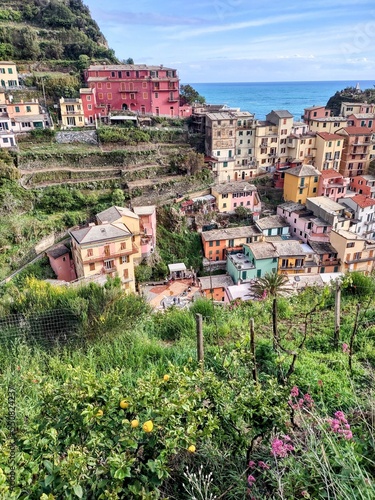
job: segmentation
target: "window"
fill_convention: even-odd
[[[229,242],[228,246],[231,247],[235,246],[234,245],[234,239],[230,239]]]
[[[223,167],[227,167],[228,166],[228,162],[226,161],[224,162],[223,163]]]
[[[223,203],[223,208],[226,208],[227,206],[227,204],[225,203]]]
[[[147,82],[142,82],[142,88],[147,88]]]
[[[361,259],[361,254],[363,253],[359,252],[355,252],[357,253],[354,253],[354,260],[358,260]]]
[[[143,92],[143,99],[148,99],[148,93],[147,92]]]
[[[19,106],[15,106],[15,112],[19,113],[20,111],[20,107]]]
[[[159,97],[159,93],[157,92],[156,91],[154,95],[156,99],[157,98]]]
[[[314,179],[314,183],[317,183],[318,181],[318,176],[315,176]]]
[[[130,94],[130,99],[133,100],[135,100],[135,94],[133,93]]]
[[[102,83],[98,83],[97,85],[98,89],[102,89]]]
[[[107,89],[111,89],[111,83],[109,82],[107,82],[106,87]]]
[[[213,241],[210,241],[209,244],[210,247],[213,247]]]
[[[13,69],[12,68],[8,68],[8,74],[13,74]]]
[[[103,93],[99,93],[98,96],[99,99],[103,99]]]
[[[90,103],[88,106],[88,110],[92,110],[92,106]]]
[[[112,100],[112,93],[107,93],[107,98],[108,100]]]
[[[347,248],[351,248],[355,246],[355,243],[354,242],[350,242],[346,244]]]
[[[110,247],[109,245],[105,245],[104,248],[104,255],[110,255]]]
[[[124,269],[123,271],[123,275],[124,279],[129,279],[129,271],[128,269]]]
[[[26,112],[31,112],[31,106],[26,106]]]
[[[89,266],[90,271],[94,271],[95,269],[95,263],[90,263]]]
[[[220,244],[220,240],[216,240],[216,246],[219,246]]]
[[[87,97],[87,101],[91,101],[91,96],[88,95]]]
[[[124,264],[129,262],[129,260],[128,256],[121,256],[119,260],[120,260],[120,264]]]
[[[112,259],[110,260],[106,260],[104,261],[104,265],[105,269],[114,269],[115,265],[114,267],[114,260]]]
[[[88,249],[87,252],[87,257],[93,256],[93,249]]]

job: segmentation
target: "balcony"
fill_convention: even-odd
[[[98,256],[86,256],[88,257],[82,259],[83,264],[88,264],[98,262],[102,262],[105,260],[116,259],[114,258],[126,256],[138,253],[139,251],[138,246],[134,244],[133,243],[132,248],[122,250],[114,253],[108,252],[109,253],[105,252],[102,253]]]
[[[168,102],[172,103],[173,102],[178,102],[179,100],[179,98],[177,97],[169,97],[168,100]]]
[[[109,274],[115,272],[117,272],[117,267],[115,266],[111,266],[113,267],[108,268],[104,266],[103,266],[101,270],[104,273]]]

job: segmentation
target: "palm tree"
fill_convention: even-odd
[[[259,278],[252,288],[255,295],[259,298],[263,299],[267,297],[272,297],[273,301],[272,315],[273,329],[273,346],[276,351],[279,343],[279,338],[277,322],[277,297],[293,290],[288,285],[288,275],[281,275],[274,272],[271,273],[267,273],[263,278]]]

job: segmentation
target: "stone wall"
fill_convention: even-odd
[[[56,142],[61,144],[74,143],[81,143],[93,145],[98,145],[98,139],[96,130],[83,130],[81,131],[61,131],[56,133]]]

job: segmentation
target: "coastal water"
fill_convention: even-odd
[[[293,114],[296,120],[300,120],[305,107],[316,105],[326,105],[327,101],[335,92],[350,86],[354,87],[359,83],[361,89],[373,88],[375,81],[316,81],[314,82],[281,82],[249,83],[201,83],[191,84],[200,94],[206,98],[206,102],[210,104],[225,104],[231,107],[241,108],[242,111],[248,111],[255,114],[256,119],[262,119],[272,110],[286,109]]]

